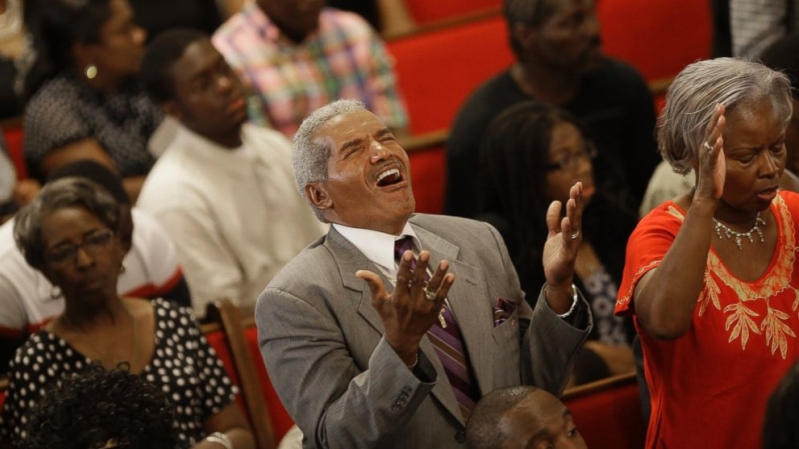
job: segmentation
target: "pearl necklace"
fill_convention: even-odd
[[[735,237],[735,242],[739,249],[742,250],[742,238],[744,237],[748,239],[750,243],[754,243],[753,235],[756,231],[762,244],[765,240],[759,225],[765,226],[766,222],[761,217],[761,212],[757,212],[756,219],[754,225],[748,232],[741,233],[733,230],[718,220],[714,216],[713,219],[715,226],[715,230],[719,238],[719,239]]]

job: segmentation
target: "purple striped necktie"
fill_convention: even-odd
[[[465,350],[462,336],[457,322],[446,302],[443,307],[443,317],[446,322],[446,327],[442,327],[438,321],[426,332],[435,349],[444,369],[465,420],[468,420],[476,401],[479,397],[475,382],[470,371],[468,357]],[[395,242],[394,257],[398,264],[405,251],[413,249],[412,236],[405,236]],[[415,259],[410,268],[414,271],[416,263]],[[426,275],[426,280],[429,280],[429,275]]]

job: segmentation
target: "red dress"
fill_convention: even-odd
[[[761,433],[767,400],[785,373],[799,357],[796,332],[799,327],[799,271],[796,266],[796,227],[793,216],[799,216],[799,195],[781,190],[770,206],[778,227],[778,237],[773,257],[764,274],[754,282],[744,282],[730,272],[711,247],[707,260],[703,289],[698,299],[691,326],[686,334],[672,341],[655,340],[643,331],[636,316],[634,320],[644,351],[645,371],[651,397],[651,415],[647,435],[647,448],[691,449],[734,448],[761,448]],[[628,242],[626,263],[616,308],[616,314],[635,313],[633,292],[637,283],[646,272],[657,267],[674,240],[684,219],[685,212],[670,200],[654,210],[641,221]]]

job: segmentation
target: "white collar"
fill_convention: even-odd
[[[394,256],[394,242],[404,236],[411,236],[413,240],[414,251],[418,253],[422,248],[421,243],[414,231],[409,222],[406,222],[401,234],[397,236],[373,230],[360,228],[356,228],[338,224],[332,225],[341,235],[349,241],[371,261],[389,272],[396,271]]]

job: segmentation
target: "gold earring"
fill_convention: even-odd
[[[97,69],[95,65],[91,64],[86,67],[85,71],[85,75],[87,79],[94,79],[97,75]]]

